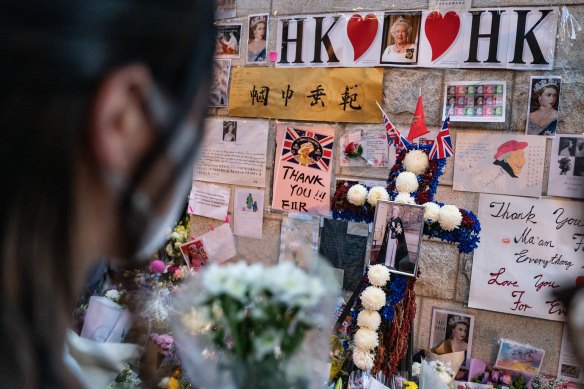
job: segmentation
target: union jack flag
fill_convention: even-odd
[[[382,118],[386,131],[388,145],[394,145],[398,153],[405,148],[411,148],[412,145],[391,122],[388,117],[382,109]]]
[[[282,151],[281,161],[285,161],[321,170],[328,172],[331,163],[334,140],[334,136],[320,134],[312,131],[308,131],[287,127],[284,140]],[[311,162],[303,163],[298,151],[305,143],[311,143],[313,150],[305,158]]]
[[[446,118],[441,129],[438,134],[436,139],[429,154],[429,159],[443,159],[454,155],[449,131],[450,115],[446,117]]]

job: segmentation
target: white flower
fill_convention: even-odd
[[[367,197],[367,191],[366,187],[360,184],[356,184],[349,189],[347,193],[347,200],[352,204],[358,206],[364,205]]]
[[[357,348],[353,352],[353,361],[359,369],[367,371],[373,369],[374,359],[374,355],[367,350],[364,350]]]
[[[432,202],[428,202],[424,204],[425,209],[424,210],[424,220],[427,222],[435,222],[439,220],[440,210],[440,206],[437,204]]]
[[[429,165],[428,156],[424,151],[420,150],[410,150],[406,155],[403,161],[403,166],[407,171],[417,175],[425,173]]]
[[[415,174],[410,172],[401,172],[396,179],[396,188],[398,192],[410,193],[416,191],[419,185],[417,178]]]
[[[384,187],[380,186],[376,186],[376,187],[371,188],[367,196],[367,202],[374,207],[376,206],[378,201],[380,200],[385,201],[389,200],[389,195],[387,191]]]
[[[368,273],[367,273],[369,281],[372,285],[381,287],[385,285],[388,281],[390,277],[390,273],[389,269],[385,266],[381,264],[376,264],[369,267]]]
[[[372,330],[364,328],[359,328],[356,332],[354,336],[354,342],[356,347],[365,350],[372,350],[379,345],[378,336],[376,332]]]
[[[375,331],[379,328],[381,322],[381,318],[380,314],[376,311],[368,310],[363,310],[358,314],[357,321],[357,325],[362,328],[366,328]]]
[[[396,202],[408,204],[415,204],[415,199],[407,193],[398,193],[394,200]]]
[[[412,365],[412,375],[415,377],[420,375],[421,371],[421,364],[418,362],[414,362]]]
[[[450,376],[446,371],[437,372],[439,377],[442,381],[443,382],[448,385],[452,380],[452,376]]]
[[[117,302],[119,299],[121,295],[119,291],[115,289],[110,289],[105,293],[105,297],[115,302]]]
[[[253,338],[254,349],[255,353],[256,360],[260,361],[267,355],[275,353],[280,346],[282,338],[282,333],[273,329],[269,329],[268,331],[262,331]]]
[[[191,310],[180,318],[182,324],[187,331],[192,335],[204,332],[209,323],[208,313],[206,313],[207,309],[201,308],[196,309],[191,307]]]
[[[368,286],[361,294],[362,303],[365,308],[369,310],[377,311],[382,308],[385,304],[386,296],[385,292],[381,289],[375,286]]]
[[[440,208],[439,217],[439,223],[441,228],[447,231],[451,231],[459,227],[461,223],[462,219],[462,214],[456,206],[452,205],[445,205]]]

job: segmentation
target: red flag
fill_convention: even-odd
[[[417,104],[413,120],[407,138],[409,141],[413,141],[416,138],[426,134],[430,132],[426,126],[423,106],[422,101],[422,97],[420,94]]]

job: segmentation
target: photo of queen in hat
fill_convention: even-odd
[[[513,140],[511,140],[504,143],[499,146],[495,155],[493,164],[498,166],[511,177],[516,178],[518,177],[526,161],[524,149],[528,146],[528,142],[520,142]]]

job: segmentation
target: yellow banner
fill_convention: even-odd
[[[382,88],[383,68],[296,68],[292,69],[243,67],[232,69],[232,75],[229,98],[229,115],[231,116],[335,122],[381,123],[381,114],[375,102],[382,102]]]

